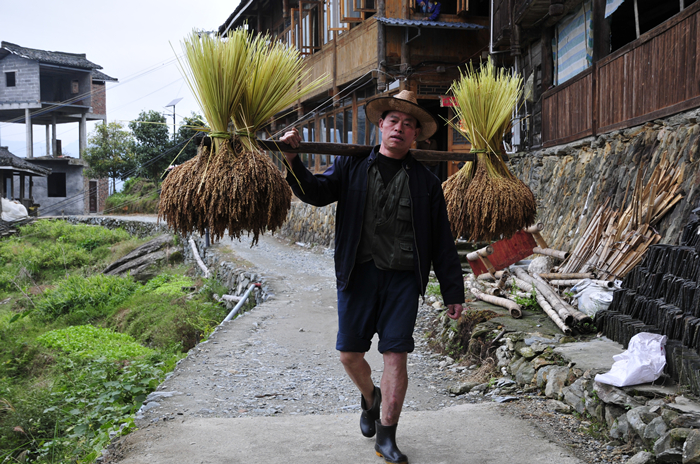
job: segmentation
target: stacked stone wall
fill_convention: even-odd
[[[313,245],[318,245],[328,247],[332,247],[334,243],[335,225],[336,203],[322,207],[315,207],[297,200],[292,202],[287,220],[277,233],[280,236],[295,242],[300,242]]]
[[[621,209],[628,183],[633,188],[636,174],[641,169],[644,173],[644,186],[665,153],[672,165],[684,169],[683,185],[684,197],[658,225],[658,230],[662,237],[661,243],[678,245],[682,230],[693,209],[697,207],[700,196],[700,158],[697,152],[700,139],[699,110],[690,112],[627,129],[589,138],[571,144],[512,155],[509,167],[518,177],[530,186],[538,202],[538,220],[546,225],[542,234],[552,248],[570,251],[585,230],[586,226],[598,207],[609,200],[611,206]]]

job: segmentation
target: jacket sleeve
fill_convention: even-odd
[[[460,304],[465,301],[464,284],[461,265],[452,233],[446,209],[446,204],[441,186],[437,182],[431,190],[432,238],[432,262],[434,271],[439,282],[445,305],[452,304]]]
[[[340,162],[341,157],[336,157],[336,161],[324,173],[313,175],[305,166],[298,156],[293,159],[291,171],[288,165],[286,179],[296,196],[303,201],[314,206],[324,206],[333,203],[339,199],[342,181],[341,175],[342,167]]]
[[[433,7],[431,11],[431,14],[428,19],[431,21],[435,21],[438,16],[439,16],[441,9],[441,3],[437,2],[436,2]]]

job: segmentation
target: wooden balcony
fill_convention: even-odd
[[[596,63],[590,68],[566,83],[544,93],[542,97],[543,146],[551,146],[576,140],[583,137],[625,128],[700,106],[700,82],[697,77],[700,73],[700,43],[699,39],[700,17],[700,2],[696,2],[673,18]]]
[[[337,39],[324,45],[321,51],[307,57],[305,61],[307,67],[310,71],[309,80],[315,79],[325,74],[330,78],[325,86],[317,90],[315,96],[328,91],[335,86],[342,86],[353,81],[369,71],[378,68],[377,36],[378,32],[377,21],[373,18],[369,18],[361,24],[342,34]]]

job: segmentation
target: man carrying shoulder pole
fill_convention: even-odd
[[[361,433],[366,437],[376,436],[375,452],[389,464],[408,463],[408,459],[396,445],[396,430],[408,386],[407,354],[414,350],[413,334],[420,295],[424,294],[432,265],[438,279],[449,318],[458,319],[463,311],[464,287],[460,263],[450,228],[440,181],[408,153],[411,143],[429,138],[437,129],[437,123],[430,113],[418,106],[414,92],[404,91],[392,97],[378,97],[366,104],[366,115],[382,132],[381,144],[367,158],[337,157],[333,165],[322,174],[313,175],[305,167],[296,154],[284,153],[293,172],[288,172],[287,179],[297,197],[310,205],[323,206],[337,201],[335,248],[339,324],[336,346],[346,372],[361,392]],[[375,332],[379,337],[378,351],[383,355],[384,368],[379,388],[375,386],[371,377],[371,369],[365,358]],[[280,140],[297,149],[301,139],[296,129],[291,129]]]

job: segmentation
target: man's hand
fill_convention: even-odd
[[[451,304],[446,306],[448,306],[448,308],[447,315],[452,319],[458,319],[463,311],[463,307],[462,304]]]
[[[286,143],[294,148],[298,148],[301,141],[302,140],[296,128],[292,128],[292,129],[288,131],[281,137],[280,141]],[[290,165],[294,159],[297,155],[296,153],[289,153],[285,152],[284,155]]]

